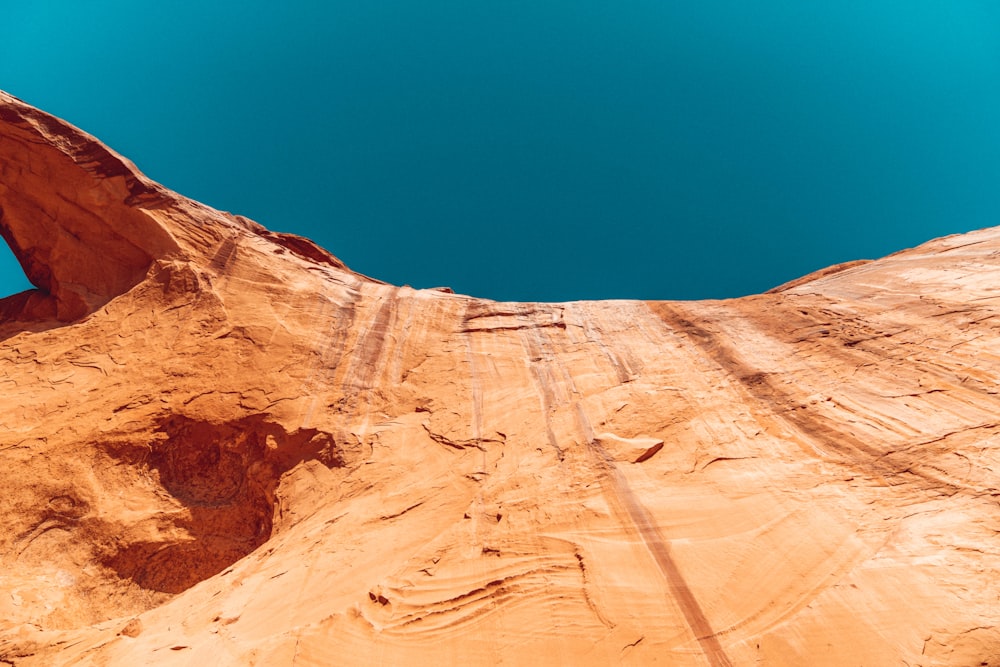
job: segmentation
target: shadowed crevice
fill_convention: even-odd
[[[157,537],[143,533],[119,535],[112,549],[100,560],[118,575],[150,591],[177,594],[225,569],[267,541],[272,535],[278,485],[283,474],[305,460],[317,460],[330,469],[345,464],[331,436],[312,428],[289,432],[260,414],[218,424],[176,415],[165,418],[156,431],[162,437],[148,448],[108,448],[111,456],[134,469],[142,479],[148,476],[183,509],[165,519]]]

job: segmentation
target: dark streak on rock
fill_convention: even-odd
[[[803,436],[807,441],[814,442],[827,452],[834,454],[847,465],[866,467],[873,477],[898,477],[905,474],[918,477],[927,486],[960,490],[955,483],[926,471],[913,469],[914,463],[906,460],[896,460],[895,452],[886,452],[865,443],[849,432],[836,426],[805,406],[778,385],[768,373],[762,373],[743,360],[723,336],[709,331],[706,324],[694,323],[692,314],[686,313],[679,304],[652,301],[649,306],[666,325],[684,334],[707,356],[713,360],[732,377],[738,380],[752,397],[769,408],[770,412],[781,418]]]

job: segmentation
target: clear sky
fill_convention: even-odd
[[[1000,3],[990,0],[326,0],[322,2],[201,0],[142,3],[107,0],[0,1],[0,88],[92,132],[164,185],[210,205],[246,215],[273,229],[309,236],[364,274],[417,288],[448,284],[457,291],[496,299],[681,298],[729,297],[757,292],[832,263],[882,255],[942,235],[1000,224]],[[20,290],[25,283],[6,248],[0,256],[0,295]]]

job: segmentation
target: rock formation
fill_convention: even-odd
[[[879,260],[836,267],[758,296],[723,301],[507,303],[389,285],[358,275],[315,244],[190,201],[153,183],[94,138],[7,95],[0,95],[0,229],[37,289],[0,301],[0,483],[0,665],[417,665],[421,664],[910,665],[994,665],[1000,662],[1000,352],[1000,228],[945,238]]]

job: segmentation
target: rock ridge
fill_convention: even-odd
[[[937,239],[885,258],[832,267],[753,297],[701,302],[583,301],[557,304],[499,303],[444,291],[392,286],[358,274],[312,242],[191,201],[146,179],[133,164],[82,131],[0,92],[0,230],[37,289],[0,300],[0,484],[0,512],[0,665],[574,664],[769,665],[990,665],[1000,651],[1000,539],[1000,349],[1000,228]]]

